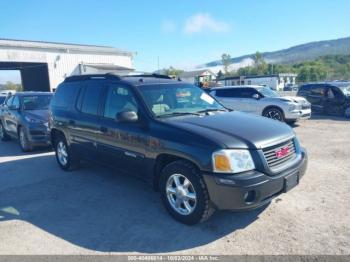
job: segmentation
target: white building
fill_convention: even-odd
[[[100,73],[114,72],[123,74],[132,71],[132,63],[133,53],[117,49],[113,47],[88,45],[68,44],[48,42],[31,41],[0,39],[0,70],[20,70],[21,74],[22,83],[24,90],[53,91],[67,76],[83,74]]]
[[[296,80],[297,74],[289,73],[282,73],[280,74],[267,75],[259,76],[247,76],[227,77],[223,78],[217,81],[219,83],[223,85],[223,86],[242,85],[264,85],[278,91],[282,91],[286,85],[294,85],[296,84]]]
[[[210,70],[206,69],[202,69],[202,70],[191,71],[187,71],[180,74],[179,77],[182,81],[189,82],[193,84],[200,85],[201,82],[204,85],[208,84],[213,81],[215,81],[216,77],[215,73],[214,73]]]

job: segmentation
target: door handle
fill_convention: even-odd
[[[108,132],[108,128],[103,126],[102,127],[101,125],[100,130],[102,133],[107,133]]]

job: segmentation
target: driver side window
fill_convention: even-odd
[[[138,109],[137,102],[133,94],[128,87],[118,86],[116,87],[109,87],[108,91],[105,104],[104,117],[108,118],[115,119],[117,114],[124,111],[133,111],[137,113]]]

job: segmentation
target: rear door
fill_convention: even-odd
[[[99,132],[100,110],[102,93],[103,89],[103,81],[95,81],[90,81],[82,82],[82,87],[79,94],[76,106],[78,113],[71,115],[68,120],[68,124],[71,142],[73,149],[85,158],[89,158],[96,161],[97,151],[97,136]]]
[[[225,88],[221,89],[217,89],[211,92],[224,106],[230,109],[241,111],[246,111],[247,109],[244,102],[241,98],[241,89],[243,88]]]
[[[322,84],[318,84],[316,85],[312,85],[310,89],[310,91],[307,97],[307,100],[311,103],[312,109],[315,112],[323,112],[324,110],[324,104],[326,96],[325,97],[326,91],[326,86]]]

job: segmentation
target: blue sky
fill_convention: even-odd
[[[136,52],[134,63],[137,70],[153,71],[157,69],[157,56],[159,59],[161,68],[170,66],[187,67],[219,59],[222,53],[226,52],[233,56],[237,56],[260,51],[272,51],[312,41],[340,38],[350,36],[350,0],[303,0],[286,0],[282,1],[272,0],[231,0],[211,1],[207,0],[197,1],[184,0],[172,1],[163,0],[157,1],[140,1],[94,0],[76,1],[61,0],[57,1],[27,0],[0,0],[0,38],[6,38],[106,45]],[[4,72],[0,76],[0,83],[4,78]]]

